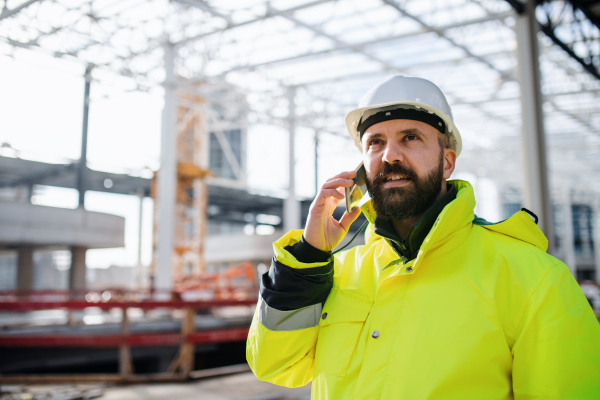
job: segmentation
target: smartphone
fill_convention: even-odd
[[[364,196],[367,192],[366,179],[366,171],[362,162],[355,170],[356,174],[354,181],[354,185],[345,189],[345,193],[346,207],[348,213],[352,212],[352,211],[360,202]]]

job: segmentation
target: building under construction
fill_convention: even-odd
[[[82,114],[72,117],[82,123],[80,158],[53,158],[35,153],[0,121],[0,315],[2,321],[0,379],[27,380],[26,374],[54,372],[112,373],[94,378],[121,382],[145,373],[165,373],[156,379],[188,378],[197,369],[244,363],[243,345],[256,298],[259,275],[265,272],[272,256],[272,243],[287,230],[303,228],[315,189],[329,176],[355,167],[361,157],[345,131],[344,117],[371,85],[394,73],[431,79],[446,93],[463,136],[464,149],[454,175],[474,183],[478,215],[498,222],[524,207],[535,211],[550,243],[549,252],[568,264],[577,281],[588,281],[590,301],[600,310],[592,282],[600,280],[600,99],[600,7],[597,1],[549,1],[461,0],[449,2],[406,0],[329,0],[222,2],[205,0],[81,1],[5,1],[0,15],[0,55],[13,63],[26,62],[30,54],[78,76]],[[154,169],[101,168],[88,159],[94,137],[94,108],[102,100],[133,92],[162,98],[159,152]],[[137,264],[114,264],[109,269],[88,268],[87,250],[127,247],[125,217],[91,210],[85,199],[88,192],[126,195],[138,201]],[[77,190],[77,207],[51,207],[37,203],[36,194],[49,187]],[[143,232],[151,233],[151,261],[143,263]],[[143,226],[143,204],[151,198],[151,226]],[[351,234],[362,225],[363,217],[351,227]],[[25,132],[34,143],[39,133]],[[264,157],[270,167],[256,167]],[[28,89],[32,99],[41,88]],[[138,152],[139,142],[126,151]],[[66,347],[68,356],[56,357]]]

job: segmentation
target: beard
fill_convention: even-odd
[[[428,208],[432,206],[440,192],[443,179],[443,160],[444,154],[442,149],[440,157],[439,164],[435,167],[424,177],[419,177],[415,171],[401,164],[390,164],[386,162],[373,180],[367,178],[367,188],[372,200],[378,218],[389,220],[402,220],[422,215]],[[395,174],[403,176],[412,181],[401,187],[383,188],[388,174]]]

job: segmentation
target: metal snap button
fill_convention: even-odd
[[[377,339],[380,335],[381,334],[377,331],[373,331],[372,334],[372,338]]]
[[[322,314],[322,319],[325,320],[327,318],[328,314],[326,312]]]

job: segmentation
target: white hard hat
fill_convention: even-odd
[[[371,121],[378,120],[375,116],[384,111],[383,116],[379,117],[379,122],[391,119],[416,119],[427,123],[435,127],[443,133],[448,135],[451,148],[459,155],[462,149],[462,142],[460,134],[454,123],[451,109],[444,95],[436,85],[426,79],[396,75],[378,84],[368,91],[360,102],[358,108],[348,113],[345,119],[347,128],[357,147],[362,151],[360,125],[372,116]],[[398,118],[389,118],[393,112]]]

